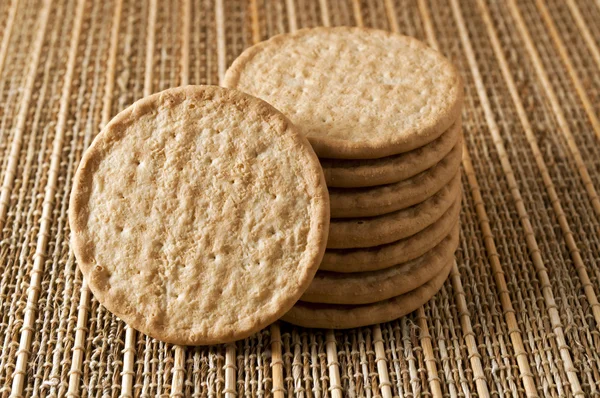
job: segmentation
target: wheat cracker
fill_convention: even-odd
[[[434,141],[456,121],[460,113],[463,95],[462,81],[455,67],[442,55],[416,39],[387,31],[352,27],[319,27],[278,35],[245,50],[233,63],[225,74],[224,85],[262,98],[286,114],[309,140],[320,158],[367,159],[379,158],[413,150]]]
[[[210,86],[188,86],[164,91],[138,101],[115,117],[103,130],[84,154],[74,180],[69,212],[73,249],[83,274],[98,301],[131,326],[155,338],[174,344],[199,345],[229,342],[249,336],[274,321],[291,308],[312,280],[324,252],[329,216],[327,191],[317,158],[309,144],[283,115],[265,102],[237,91]]]

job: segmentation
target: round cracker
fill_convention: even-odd
[[[335,159],[319,158],[328,187],[351,188],[368,187],[395,183],[412,177],[432,167],[446,156],[453,148],[462,134],[460,118],[448,130],[435,140],[422,147],[407,152],[378,159]]]
[[[447,211],[460,195],[460,173],[456,173],[452,181],[434,195],[418,205],[380,216],[348,219],[331,219],[327,248],[337,249],[370,247],[382,245],[396,241],[418,233],[439,219]]]
[[[346,273],[376,271],[398,264],[410,261],[424,254],[440,243],[451,231],[453,227],[457,225],[460,212],[460,203],[458,199],[440,219],[415,235],[384,245],[365,248],[349,249],[327,249],[318,270]]]
[[[265,102],[237,91],[210,86],[188,86],[164,91],[140,100],[116,116],[103,130],[85,153],[75,176],[69,211],[73,249],[83,274],[96,298],[108,309],[133,327],[155,338],[174,344],[199,345],[229,342],[249,336],[274,321],[291,308],[312,280],[323,254],[328,231],[329,205],[325,182],[316,156],[309,144],[283,115]]]
[[[422,202],[436,193],[454,177],[461,164],[462,150],[462,140],[459,140],[449,154],[432,167],[406,180],[387,185],[365,188],[329,188],[331,210],[331,217],[338,218],[349,218],[378,216],[409,207]]]
[[[384,300],[403,294],[419,287],[438,274],[453,256],[458,244],[459,229],[457,224],[453,231],[442,242],[419,258],[378,271],[355,273],[338,273],[322,271],[318,271],[309,287],[302,296],[300,300],[306,302],[333,304],[366,304]]]
[[[350,305],[328,304],[308,303],[300,301],[287,313],[281,318],[285,321],[303,327],[338,329],[344,329],[353,328],[391,321],[410,313],[426,303],[439,291],[448,277],[455,260],[451,260],[446,264],[441,272],[425,284],[414,290],[387,300],[363,305]]]
[[[225,75],[224,82],[225,87],[235,88],[264,99],[286,114],[309,140],[319,157],[349,159],[368,159],[379,158],[413,150],[435,140],[457,120],[462,104],[463,92],[462,81],[455,67],[442,55],[416,39],[386,31],[362,28],[342,27],[329,28],[319,27],[279,35],[246,49],[233,63]]]

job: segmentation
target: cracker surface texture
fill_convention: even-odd
[[[235,88],[266,100],[289,117],[309,140],[320,157],[350,159],[373,159],[396,154],[418,148],[436,139],[456,121],[460,113],[463,94],[462,81],[454,66],[442,55],[416,39],[380,30],[346,27],[326,28],[320,27],[279,35],[247,49],[234,62],[225,75],[224,83],[226,87]]]
[[[325,181],[315,154],[306,140],[281,113],[262,101],[237,91],[210,86],[188,86],[164,91],[138,101],[115,117],[97,137],[84,155],[75,177],[69,214],[72,231],[72,245],[80,267],[93,293],[102,304],[133,327],[153,337],[170,343],[192,345],[222,343],[246,337],[273,322],[290,309],[310,283],[322,258],[328,234],[329,206]]]

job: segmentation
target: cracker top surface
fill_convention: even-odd
[[[294,33],[279,35],[247,49],[233,64],[226,74],[224,84],[264,99],[288,116],[308,138],[319,156],[334,158],[377,158],[411,150],[432,141],[449,128],[459,115],[463,97],[462,81],[453,65],[439,53],[413,38],[378,30],[359,28],[340,27],[305,29]]]
[[[311,281],[322,257],[327,239],[329,206],[325,183],[316,157],[310,146],[283,115],[264,102],[236,91],[207,86],[190,86],[165,91],[138,101],[110,122],[85,153],[75,177],[69,213],[73,247],[83,273],[92,291],[101,303],[132,326],[158,339],[179,344],[212,344],[243,338],[276,320],[292,306]]]

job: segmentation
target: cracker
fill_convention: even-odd
[[[327,249],[318,270],[330,271],[344,273],[375,271],[412,260],[424,254],[441,242],[458,222],[460,210],[460,201],[456,201],[439,220],[416,234],[388,244],[373,247],[350,249]]]
[[[456,201],[460,194],[460,173],[457,173],[451,182],[430,198],[417,205],[381,216],[349,219],[331,219],[328,243],[327,248],[337,249],[371,247],[390,243],[418,233],[439,219],[450,207]]]
[[[384,300],[403,294],[419,287],[438,274],[453,256],[458,244],[459,229],[457,224],[451,234],[434,248],[416,259],[377,271],[354,273],[341,273],[318,271],[309,287],[302,296],[300,301],[333,304],[366,304]]]
[[[85,153],[75,176],[69,211],[73,249],[83,274],[98,301],[131,326],[155,338],[174,344],[196,345],[229,342],[249,336],[274,321],[291,308],[312,280],[324,252],[328,229],[329,205],[325,182],[316,156],[308,143],[282,114],[264,102],[240,92],[211,86],[188,86],[164,91],[140,100],[116,116],[103,130]]]
[[[362,305],[350,305],[328,304],[308,303],[300,301],[287,313],[283,316],[282,320],[302,327],[321,328],[344,329],[359,327],[391,321],[408,314],[426,303],[440,290],[451,271],[454,260],[451,260],[438,275],[417,289],[384,301]]]
[[[366,188],[329,188],[331,211],[331,217],[340,218],[371,217],[385,214],[409,207],[422,202],[436,193],[454,177],[460,166],[462,154],[462,140],[459,140],[449,154],[434,166],[406,180],[391,184]]]
[[[351,188],[368,187],[395,183],[412,177],[432,167],[446,156],[455,145],[462,134],[462,127],[460,119],[437,139],[419,148],[407,152],[378,159],[333,159],[321,158],[320,161],[328,187]]]
[[[346,27],[325,28],[321,27],[279,35],[246,49],[233,63],[225,75],[224,86],[238,89],[266,100],[289,117],[309,140],[319,157],[349,159],[368,159],[379,158],[413,150],[435,140],[457,120],[462,104],[463,92],[462,81],[455,67],[442,55],[416,39],[381,30]]]

